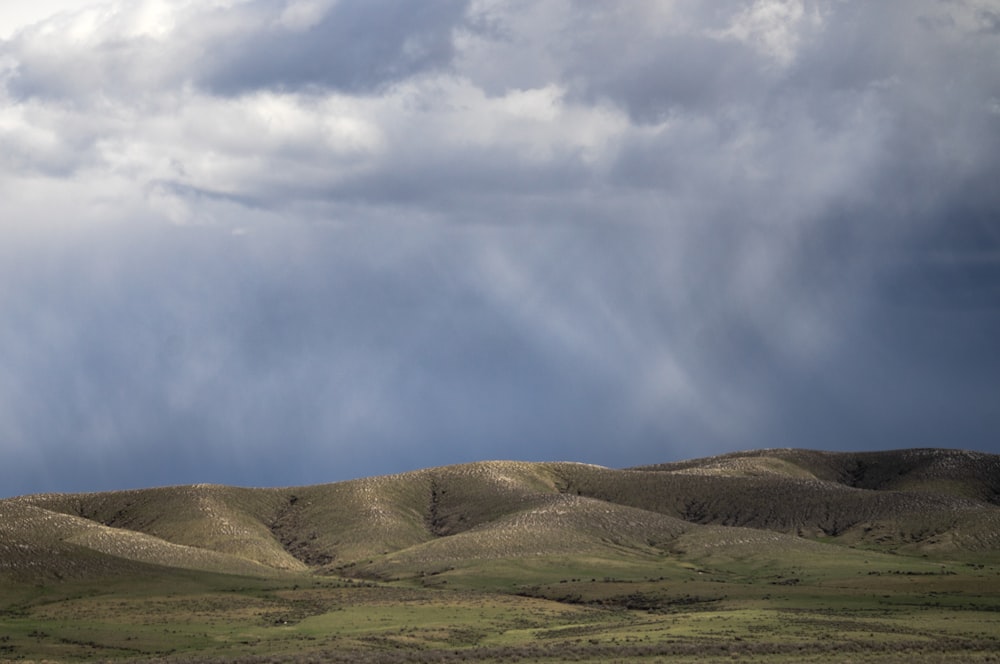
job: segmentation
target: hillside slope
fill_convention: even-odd
[[[892,490],[937,493],[969,498],[1000,506],[1000,456],[963,450],[917,448],[875,452],[828,452],[800,449],[774,449],[756,450],[639,468],[666,472],[740,476],[780,475],[829,481],[855,488],[883,491]]]
[[[162,568],[193,570],[260,576],[270,574],[271,568],[243,558],[200,548],[172,543],[144,533],[102,525],[81,517],[63,514],[19,501],[0,501],[0,578],[11,580],[42,580],[85,579],[129,575],[153,575],[163,572]]]
[[[739,542],[766,556],[805,546],[817,556],[846,555],[845,545],[905,553],[935,554],[1000,553],[1000,456],[948,450],[910,450],[864,453],[834,453],[803,450],[761,450],[625,470],[572,463],[481,462],[322,485],[276,489],[253,489],[206,485],[85,494],[48,494],[0,500],[0,573],[10,578],[51,577],[134,570],[143,565],[257,575],[278,571],[373,575],[397,578],[491,560],[535,559],[558,556],[609,560],[627,555],[657,561],[669,556],[694,558],[709,550],[739,557]]]
[[[121,533],[141,533],[170,543],[228,555],[278,569],[302,570],[306,567],[286,551],[272,536],[267,524],[282,507],[281,491],[248,489],[211,485],[189,486],[84,494],[48,494],[19,498],[14,500],[102,525]]]
[[[838,453],[791,449],[744,452],[622,471],[577,473],[565,476],[567,491],[664,513],[697,523],[752,527],[816,538],[833,538],[842,543],[913,552],[983,551],[1000,549],[1000,514],[996,500],[1000,489],[1000,456],[956,450],[924,449],[858,453]]]

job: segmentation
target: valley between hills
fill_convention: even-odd
[[[43,494],[0,500],[0,661],[521,662],[573,661],[960,662],[1000,662],[1000,456],[959,450],[919,449],[856,453],[773,448],[624,470],[574,463],[481,462],[314,486],[259,489],[203,485],[83,494]]]

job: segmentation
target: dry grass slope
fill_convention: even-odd
[[[292,556],[274,539],[267,525],[282,504],[280,492],[272,490],[257,490],[211,485],[189,486],[88,494],[50,494],[16,499],[51,511],[74,516],[112,528],[121,533],[130,532],[146,534],[170,543],[229,555],[278,569],[305,569],[304,565]]]
[[[270,570],[391,576],[413,575],[476,561],[557,556],[698,556],[723,551],[738,557],[740,548],[767,556],[801,547],[818,552],[808,540],[910,553],[947,554],[966,552],[1000,552],[1000,456],[945,450],[906,450],[878,453],[832,453],[803,450],[763,450],[621,471],[575,463],[482,462],[330,484],[282,489],[252,489],[205,485],[87,494],[47,494],[0,501],[0,572],[9,576],[74,576],[144,565],[261,575]]]
[[[2,501],[0,505],[0,576],[9,580],[86,579],[134,574],[151,574],[150,566],[261,576],[270,573],[268,567],[238,557],[200,548],[174,544],[143,533],[108,527],[89,520],[14,501]]]
[[[959,450],[921,449],[857,453],[837,453],[790,449],[750,451],[638,469],[646,486],[641,500],[650,508],[700,523],[739,525],[794,533],[809,537],[836,537],[847,543],[916,552],[975,551],[995,550],[999,542],[996,533],[1000,487],[1000,456]],[[582,491],[604,496],[616,490],[606,478],[584,478]]]
[[[961,450],[923,448],[873,452],[828,452],[800,449],[770,449],[741,452],[694,460],[644,467],[640,469],[675,473],[686,472],[726,475],[763,475],[770,471],[790,477],[804,477],[833,482],[856,488],[881,491],[888,490],[920,491],[957,496],[1000,505],[1000,456],[991,454]]]
[[[440,538],[400,551],[361,568],[362,572],[388,578],[397,578],[431,573],[472,562],[509,559],[525,559],[560,556],[580,556],[612,558],[626,556],[660,555],[682,534],[696,527],[671,517],[588,498],[557,494],[550,494],[536,499],[530,506],[450,536]]]

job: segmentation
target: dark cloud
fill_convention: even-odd
[[[271,485],[317,482],[483,458],[568,459],[623,466],[754,447],[787,446],[852,449],[942,445],[997,451],[1000,317],[1000,193],[1000,89],[993,71],[998,44],[986,4],[768,1],[722,3],[370,3],[304,1],[163,6],[153,18],[126,2],[40,24],[0,44],[0,192],[6,209],[0,227],[0,412],[3,494],[205,481]]]
[[[425,72],[447,68],[453,56],[452,32],[461,24],[467,4],[466,0],[444,0],[428,3],[400,3],[389,0],[346,0],[337,2],[319,16],[298,19],[281,3],[271,0],[259,0],[240,10],[263,16],[257,28],[215,45],[196,78],[213,93],[234,94],[260,89],[294,90],[315,87],[367,94],[381,87]]]
[[[770,77],[766,71],[767,61],[744,44],[721,41],[707,34],[645,32],[651,27],[642,24],[640,15],[625,24],[606,25],[607,16],[587,16],[589,25],[580,27],[580,37],[567,35],[567,43],[561,44],[568,52],[557,55],[566,68],[564,74],[574,98],[591,103],[608,99],[623,106],[636,122],[655,124],[686,113],[704,113],[712,117],[731,112],[731,105],[744,103],[765,93]],[[575,25],[568,33],[578,29]]]
[[[321,481],[345,459],[356,472],[378,472],[383,463],[445,463],[454,458],[471,459],[482,448],[532,457],[537,435],[572,457],[576,445],[596,444],[584,427],[600,423],[608,395],[590,366],[575,363],[576,354],[537,337],[526,321],[507,316],[477,284],[461,281],[476,269],[464,255],[437,257],[440,246],[403,251],[389,268],[368,265],[366,245],[393,242],[377,233],[318,231],[310,234],[313,247],[289,246],[276,236],[235,238],[209,230],[131,231],[117,227],[110,236],[90,233],[46,242],[46,247],[21,246],[34,260],[4,269],[5,281],[23,285],[5,298],[5,309],[17,323],[2,354],[9,378],[4,383],[7,444],[51,451],[3,479],[11,491],[26,489],[46,471],[75,489],[121,481],[117,471],[102,479],[107,468],[137,466],[138,477],[165,477],[184,463],[195,476],[245,483]],[[259,467],[259,459],[280,450],[284,465],[305,476]],[[202,472],[189,464],[207,453]],[[586,403],[589,416],[582,421],[578,409]]]

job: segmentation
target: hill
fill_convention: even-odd
[[[660,555],[676,550],[681,539],[709,526],[719,541],[748,539],[725,532],[725,528],[751,529],[780,547],[798,547],[810,542],[855,546],[891,552],[953,555],[1000,552],[1000,456],[952,450],[905,450],[884,452],[838,453],[784,449],[753,451],[624,470],[572,463],[482,462],[323,485],[277,489],[253,489],[206,485],[86,494],[44,494],[0,501],[3,539],[0,568],[5,575],[73,575],[78,570],[128,563],[251,574],[273,571],[407,575],[484,560],[562,555],[610,557]]]

